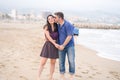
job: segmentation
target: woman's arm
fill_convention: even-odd
[[[44,29],[44,32],[47,38],[51,43],[57,47],[57,45],[56,41],[52,39],[48,30],[47,27]]]

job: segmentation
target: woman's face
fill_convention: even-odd
[[[56,21],[55,20],[53,16],[49,16],[48,18],[48,22],[51,24],[52,24]]]

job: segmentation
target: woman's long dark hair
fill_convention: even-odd
[[[53,32],[50,24],[48,20],[49,17],[52,16],[54,19],[54,16],[53,15],[48,15],[47,17],[47,21],[45,26],[49,27],[48,28],[48,30],[50,33]],[[58,30],[58,28],[57,23],[54,23],[54,32],[57,32]]]

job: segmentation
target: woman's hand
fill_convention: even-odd
[[[59,43],[58,45],[56,42],[55,47],[59,49]]]

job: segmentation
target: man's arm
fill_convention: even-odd
[[[59,50],[63,50],[67,44],[68,44],[72,37],[72,35],[71,35],[67,36],[67,37],[62,45],[60,45]]]
[[[62,45],[65,47],[69,42],[71,40],[72,36],[70,35],[68,36],[67,37]]]

